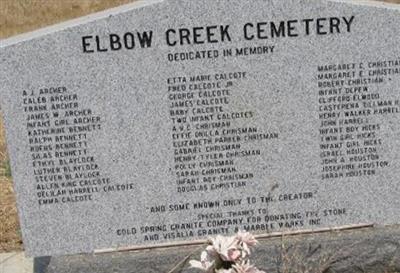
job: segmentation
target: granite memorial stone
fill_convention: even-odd
[[[242,228],[257,234],[298,230],[310,230],[356,224],[400,224],[400,10],[398,6],[373,2],[320,0],[166,0],[135,3],[0,42],[0,89],[10,157],[25,248],[33,256],[73,254],[120,247],[158,245],[199,240],[218,234],[231,234]]]

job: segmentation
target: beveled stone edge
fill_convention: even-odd
[[[0,39],[0,49],[22,42],[34,39],[66,29],[79,25],[89,23],[93,21],[133,10],[170,0],[140,0],[132,3],[125,4],[120,6],[73,19],[67,21],[42,28],[29,32],[24,33],[4,39]],[[325,0],[325,1],[350,5],[364,6],[396,10],[400,11],[400,5],[398,4],[369,0]]]
[[[327,1],[338,3],[354,5],[359,6],[363,6],[380,8],[384,8],[392,10],[396,10],[400,11],[400,4],[391,3],[389,2],[385,2],[374,0],[328,0]]]

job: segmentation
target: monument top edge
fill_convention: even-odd
[[[139,0],[132,3],[125,4],[123,5],[105,10],[69,20],[56,24],[48,26],[32,31],[20,34],[0,40],[0,49],[8,47],[16,44],[34,39],[76,26],[92,22],[97,20],[102,19],[125,12],[161,3],[165,1],[192,1],[190,0]],[[400,5],[398,4],[384,2],[373,0],[319,0],[323,1],[353,5],[381,8],[400,11]],[[295,0],[301,2],[305,0]]]

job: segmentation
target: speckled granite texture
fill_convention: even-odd
[[[374,224],[391,225],[400,223],[400,91],[400,8],[396,5],[359,1],[301,0],[166,0],[136,3],[4,41],[0,44],[0,91],[11,164],[24,242],[28,255],[34,256],[91,253],[95,250],[198,240],[217,233],[231,234],[242,228],[259,233],[327,228],[353,224]]]

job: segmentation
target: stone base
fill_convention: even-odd
[[[330,232],[306,235],[300,235],[260,240],[260,244],[256,248],[253,254],[253,261],[259,268],[264,270],[268,273],[373,273],[400,273],[400,226],[392,226],[390,227],[368,228],[335,232]],[[191,259],[199,259],[200,253],[205,247],[189,247],[170,248],[135,252],[126,252],[90,255],[81,255],[58,257],[44,257],[35,259],[35,273],[169,273],[172,268],[183,261]],[[180,269],[173,272],[192,273],[199,271],[189,269],[186,261]],[[192,252],[192,257],[188,257]]]

